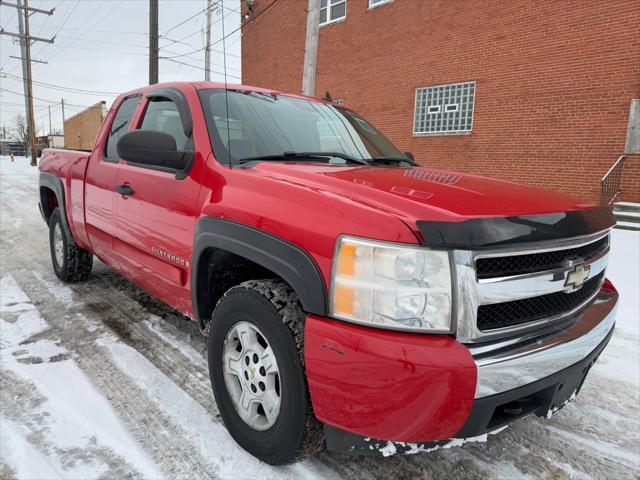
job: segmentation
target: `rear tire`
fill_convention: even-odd
[[[298,461],[321,450],[324,440],[321,424],[314,416],[304,370],[303,344],[305,316],[294,292],[284,283],[274,280],[251,280],[229,289],[218,303],[212,317],[208,341],[208,361],[212,385],[216,401],[226,427],[236,442],[255,457],[271,465],[280,465]],[[242,398],[248,398],[248,407],[242,407]],[[270,383],[273,400],[264,398],[270,393]],[[274,381],[278,387],[273,389]]]
[[[50,246],[53,268],[58,278],[65,282],[79,282],[87,279],[92,268],[93,258],[92,253],[77,246],[73,240],[65,232],[60,211],[57,206],[51,214],[49,224],[49,234]]]

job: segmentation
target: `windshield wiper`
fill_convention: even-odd
[[[252,161],[292,161],[304,159],[315,160],[329,160],[332,158],[341,158],[347,162],[360,163],[358,164],[368,165],[367,161],[362,159],[356,158],[340,152],[296,152],[288,151],[281,154],[249,157],[238,159],[238,163],[244,163]]]
[[[406,163],[413,166],[419,165],[414,161],[406,157],[396,157],[376,156],[366,160],[371,163],[379,162],[384,163],[384,162],[391,163]]]

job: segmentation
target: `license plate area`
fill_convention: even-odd
[[[540,411],[536,412],[537,415],[549,418],[558,411],[574,400],[579,393],[590,370],[597,360],[599,356],[595,356],[579,370],[572,375],[556,385],[555,392],[550,403],[546,411]]]

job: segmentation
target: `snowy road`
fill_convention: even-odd
[[[57,280],[51,268],[47,230],[37,208],[37,174],[22,158],[11,164],[7,157],[0,157],[1,285],[0,316],[0,479],[89,478],[406,478],[613,478],[639,478],[640,468],[640,234],[617,230],[613,234],[613,255],[609,275],[619,289],[622,297],[616,333],[575,401],[551,419],[527,418],[482,442],[426,454],[383,458],[357,457],[327,453],[288,468],[273,468],[261,463],[238,448],[221,424],[209,383],[204,342],[193,323],[157,301],[98,261],[88,282],[66,286]]]

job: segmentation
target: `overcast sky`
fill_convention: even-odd
[[[61,97],[65,99],[65,114],[67,118],[88,106],[104,100],[110,105],[118,93],[148,84],[148,44],[149,0],[29,0],[29,6],[47,10],[55,8],[54,15],[32,14],[30,18],[31,35],[49,38],[56,35],[54,44],[36,42],[32,47],[32,59],[45,60],[48,64],[33,63],[33,80],[51,85],[34,85],[36,127],[39,135],[49,133],[48,105],[51,106],[52,129],[62,129]],[[159,13],[160,57],[175,57],[171,60],[159,60],[159,82],[204,80],[204,51],[196,51],[205,47],[204,36],[206,0],[160,0]],[[223,81],[222,13],[226,37],[227,82],[240,84],[241,68],[241,42],[240,31],[230,34],[240,26],[240,0],[213,0],[221,6],[212,16],[212,39],[215,43],[212,53],[212,81]],[[10,56],[20,56],[20,47],[13,38],[0,34],[0,129],[4,124],[8,127],[16,115],[24,112],[24,103],[21,61]],[[18,19],[15,8],[0,5],[0,27],[12,32],[18,32]],[[64,88],[113,93],[83,93],[66,90]]]

